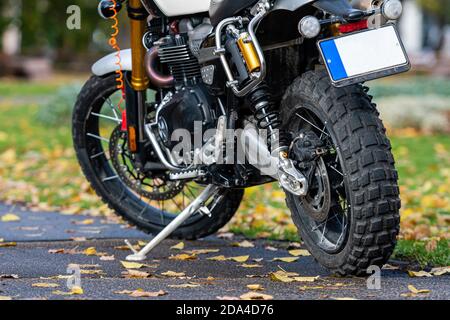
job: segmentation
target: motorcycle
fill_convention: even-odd
[[[383,265],[393,252],[399,230],[400,199],[397,173],[389,139],[365,82],[408,71],[410,64],[395,23],[403,13],[401,1],[333,0],[101,0],[98,13],[104,18],[113,18],[126,6],[131,30],[131,48],[106,56],[92,66],[93,74],[80,93],[73,112],[73,141],[80,165],[92,187],[105,203],[125,220],[156,237],[140,251],[126,257],[131,261],[140,261],[165,238],[195,239],[214,234],[228,222],[238,210],[246,188],[276,182],[285,193],[286,202],[304,245],[320,264],[339,275],[363,275],[370,265]]]

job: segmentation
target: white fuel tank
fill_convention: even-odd
[[[210,3],[211,0],[153,0],[160,10],[168,17],[184,15],[205,12],[209,11]]]

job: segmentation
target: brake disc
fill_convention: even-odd
[[[109,145],[111,162],[119,177],[125,185],[138,194],[150,200],[161,201],[172,199],[182,192],[185,184],[181,181],[169,181],[169,172],[155,176],[148,176],[147,174],[141,173],[134,167],[135,159],[135,155],[129,152],[127,144],[127,133],[121,130],[121,126],[117,126],[113,131],[111,135]]]
[[[324,160],[320,157],[316,162],[315,169],[312,176],[310,183],[310,188],[307,194],[302,201],[303,207],[306,213],[313,218],[316,222],[322,222],[326,220],[329,214],[331,205],[331,191],[329,179],[327,169]]]

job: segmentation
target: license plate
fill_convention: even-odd
[[[377,29],[359,32],[336,38],[322,40],[318,42],[318,46],[334,86],[341,87],[376,79],[408,71],[411,67],[407,54],[395,26],[388,25]]]

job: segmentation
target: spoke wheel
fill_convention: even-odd
[[[92,77],[85,86],[80,94],[74,110],[73,121],[73,134],[75,147],[79,161],[85,175],[94,189],[108,205],[127,220],[145,231],[156,234],[174,219],[207,187],[195,181],[170,181],[169,176],[170,171],[160,170],[149,170],[145,172],[136,169],[134,154],[128,151],[126,133],[121,131],[121,117],[122,111],[118,104],[122,94],[116,89],[115,75],[104,78]],[[181,227],[171,235],[175,238],[194,239],[208,235],[215,232],[231,219],[238,208],[243,195],[243,191],[221,189],[203,205],[209,210],[200,210],[192,215]],[[152,160],[159,162],[150,147],[148,153]],[[205,213],[212,213],[210,217]]]
[[[325,154],[319,157],[311,163],[313,170],[309,180],[310,187],[308,193],[305,197],[299,197],[297,200],[304,210],[304,214],[299,217],[303,223],[309,230],[308,231],[317,244],[325,251],[329,253],[334,253],[341,250],[348,234],[348,223],[350,212],[350,207],[347,200],[349,196],[345,189],[345,178],[342,171],[340,154],[334,142],[335,137],[328,131],[327,127],[313,111],[307,108],[299,108],[295,115],[296,119],[295,124],[291,129],[291,135],[297,136],[299,132],[312,131],[321,140]]]

